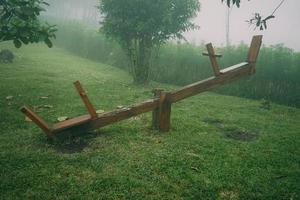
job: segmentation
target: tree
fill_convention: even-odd
[[[150,59],[153,48],[158,47],[169,39],[174,38],[183,38],[182,33],[198,27],[189,20],[195,17],[200,8],[200,4],[198,0],[126,0],[100,0],[100,4],[99,9],[102,15],[101,28],[105,35],[118,41],[127,54],[131,63],[131,71],[135,83],[142,84],[146,83],[149,77]]]
[[[52,43],[50,39],[55,38],[56,26],[52,26],[48,24],[42,24],[38,18],[41,12],[46,10],[41,6],[46,6],[49,4],[42,0],[0,0],[0,42],[7,41],[13,41],[14,45],[19,49],[23,44],[36,43],[44,41],[48,47],[52,47]]]

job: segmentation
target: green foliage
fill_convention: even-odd
[[[189,0],[185,1],[177,0],[155,0],[151,1],[143,0],[129,0],[125,1],[113,0],[101,0],[100,7],[101,14],[103,15],[102,26],[103,24],[102,30],[107,36],[116,39],[123,46],[127,49],[132,46],[132,40],[148,40],[150,47],[154,45],[159,45],[171,38],[178,37],[182,37],[182,33],[191,29],[195,28],[195,25],[189,21],[191,18],[195,17],[200,7],[198,0]]]
[[[235,5],[238,7],[240,7],[240,5],[241,1],[239,0],[226,0],[226,3],[228,7],[232,7],[230,6]],[[225,0],[222,0],[223,3]]]
[[[55,26],[47,24],[43,24],[39,21],[38,17],[42,11],[46,10],[42,7],[49,4],[42,0],[26,0],[28,1],[20,0],[0,0],[0,42],[13,40],[15,47],[20,48],[24,44],[43,42],[49,47],[53,47],[52,46],[51,38],[55,38],[55,31],[57,30]]]
[[[143,83],[147,82],[148,78],[151,54],[154,47],[159,46],[171,38],[181,38],[183,32],[196,28],[196,27],[190,20],[195,17],[200,8],[200,4],[198,0],[155,0],[151,1],[145,0],[129,0],[125,1],[115,0],[101,0],[99,8],[100,11],[103,16],[101,29],[105,35],[118,41],[121,46],[125,51],[131,62],[131,71],[136,83]]]

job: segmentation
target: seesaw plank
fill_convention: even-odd
[[[233,81],[242,78],[242,77],[250,75],[253,68],[253,66],[248,63],[243,63],[230,67],[232,68],[221,70],[222,74],[216,77],[211,77],[205,80],[204,80],[191,84],[171,93],[172,95],[172,102],[174,103],[184,99],[209,90]]]
[[[53,125],[52,131],[55,133],[65,130],[69,128],[78,126],[88,122],[91,121],[91,116],[89,115],[85,115],[78,117],[61,122],[57,123]]]

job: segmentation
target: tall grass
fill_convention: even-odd
[[[268,47],[262,47],[257,66],[257,73],[256,75],[220,88],[214,91],[219,93],[257,99],[266,99],[277,103],[300,107],[300,53],[297,53],[292,50],[281,45]],[[197,46],[186,44],[166,44],[160,51],[155,59],[152,76],[157,81],[180,85],[185,85],[203,79],[212,75],[212,70],[208,58],[201,56],[201,52],[205,51],[204,45]],[[240,45],[223,48],[219,48],[218,52],[222,53],[223,57],[219,60],[220,64],[223,68],[233,65],[246,60],[246,56],[248,51],[248,45],[241,43]]]
[[[261,50],[259,60],[257,66],[257,75],[244,79],[218,89],[214,91],[223,94],[256,99],[264,99],[286,105],[300,107],[300,53],[297,53],[292,50],[281,45],[268,47],[264,46]],[[151,79],[160,82],[181,85],[185,85],[193,82],[198,81],[213,75],[208,58],[200,55],[205,49],[205,45],[195,45],[183,43],[168,43],[158,50],[154,51],[152,57]],[[118,44],[105,38],[99,31],[91,30],[81,24],[74,22],[66,22],[59,25],[59,31],[57,35],[56,45],[64,48],[72,52],[77,55],[128,70],[128,59]],[[224,68],[246,60],[246,56],[248,51],[248,45],[242,43],[239,45],[216,49],[224,56],[220,60],[220,65]]]
[[[123,52],[118,44],[113,41],[109,40],[98,31],[94,30],[75,21],[71,22],[70,21],[66,21],[61,23],[58,23],[58,27],[59,31],[57,33],[57,38],[55,41],[55,45],[62,47],[73,53],[77,55],[114,66],[122,68],[123,67],[128,67],[127,58]]]

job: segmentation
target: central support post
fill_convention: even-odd
[[[160,117],[159,122],[159,130],[163,132],[167,132],[170,130],[171,126],[171,113],[172,97],[171,93],[163,92],[162,91],[160,98],[159,113]]]
[[[164,91],[160,89],[156,89],[153,91],[155,98],[158,98],[158,108],[154,110],[153,109],[152,118],[152,127],[155,129],[157,129],[163,132],[167,132],[170,130],[171,126],[171,112],[172,98],[172,94],[168,92],[164,92]]]

